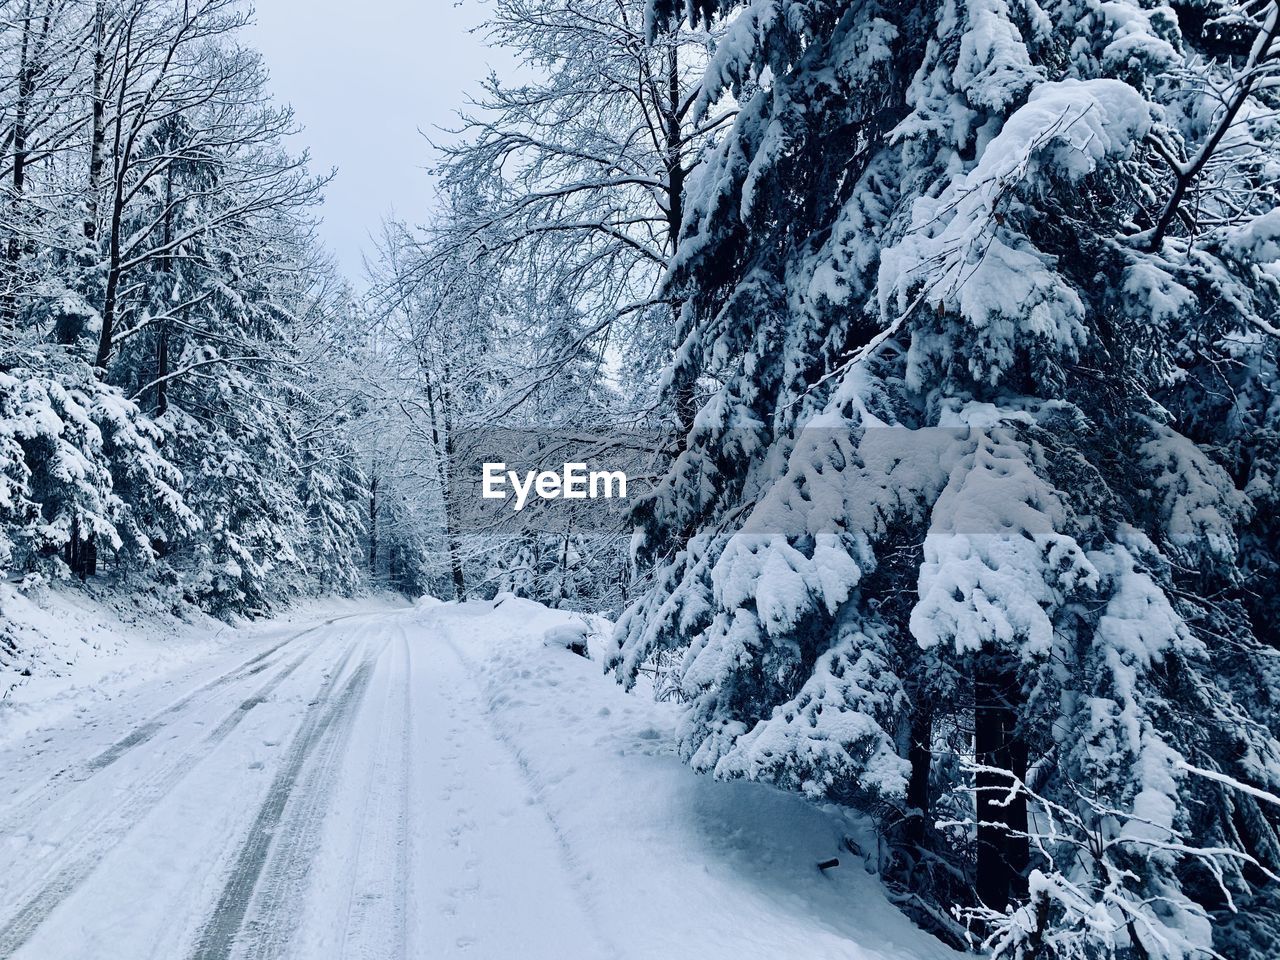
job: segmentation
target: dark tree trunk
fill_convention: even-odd
[[[909,737],[908,756],[910,771],[907,793],[907,805],[911,809],[906,831],[906,842],[918,847],[924,844],[928,831],[931,813],[930,792],[930,776],[932,761],[933,710],[921,694],[914,710]]]
[[[156,417],[164,416],[168,409],[169,359],[169,330],[167,322],[162,321],[158,327],[156,346]]]
[[[559,558],[560,574],[559,592],[561,603],[568,598],[568,571],[569,557],[571,542],[570,531],[566,530],[563,540]]]
[[[117,310],[117,301],[122,273],[122,233],[126,196],[126,183],[134,135],[140,127],[137,121],[127,138],[125,132],[125,97],[131,65],[126,61],[118,87],[114,128],[113,158],[115,166],[112,187],[112,198],[109,231],[106,285],[101,314],[101,328],[96,360],[96,365],[105,372],[109,363],[113,347],[114,324]]]
[[[450,371],[446,366],[445,373],[445,382],[441,391],[444,425],[444,505],[446,521],[446,536],[456,601],[464,601],[466,596],[464,574],[462,566],[461,549],[455,518],[454,500],[455,494],[451,485],[455,463],[455,443],[451,413],[451,394],[448,380]]]
[[[78,516],[72,518],[70,537],[64,548],[64,560],[73,576],[78,576],[80,568],[80,553],[81,545],[79,520]]]
[[[78,515],[73,517],[69,540],[64,548],[64,559],[72,575],[83,581],[89,577],[96,575],[97,561],[96,542],[92,535],[83,535]]]
[[[378,553],[378,492],[379,482],[375,473],[370,482],[369,511],[369,572],[371,577],[376,577],[377,573]]]
[[[33,61],[34,53],[31,36],[32,28],[32,17],[31,2],[25,4],[20,59],[17,75],[17,99],[15,104],[14,124],[12,138],[14,159],[12,177],[13,191],[19,197],[25,189],[25,173],[28,156],[27,144],[30,103],[34,90],[36,67]],[[10,241],[11,259],[16,255],[17,239]]]
[[[96,240],[98,229],[98,207],[104,158],[105,134],[105,101],[104,86],[105,64],[105,27],[104,0],[96,0],[94,20],[94,47],[92,85],[92,118],[89,175],[86,192],[87,197],[84,236],[91,241]]]
[[[1026,795],[1020,791],[1006,803],[1012,781],[1009,776],[998,772],[980,772],[977,776],[977,894],[982,903],[995,910],[1004,910],[1011,902],[1026,896],[1026,873],[1029,859],[1028,842],[1025,836],[1028,824]],[[984,655],[978,658],[974,672],[976,758],[979,765],[1006,771],[1025,782],[1028,748],[1017,732],[1018,710],[1022,697],[1015,666],[1006,656]]]
[[[95,365],[104,370],[108,367],[114,344],[114,326],[121,275],[120,263],[121,243],[121,231],[123,215],[123,184],[118,182],[113,205],[109,244],[109,262],[103,308],[101,316],[101,331]]]
[[[22,235],[19,223],[21,199],[25,189],[25,178],[27,159],[28,118],[36,73],[33,61],[34,53],[31,34],[33,17],[30,0],[25,4],[19,62],[16,79],[16,94],[12,138],[13,151],[12,198],[10,206],[11,224],[6,254],[12,268],[13,286],[6,290],[0,308],[0,316],[5,327],[12,327],[17,316],[17,280],[23,249]]]
[[[668,258],[676,253],[683,214],[683,192],[686,176],[684,165],[681,108],[681,88],[677,45],[673,42],[669,48],[667,65],[668,101],[665,135],[666,139],[667,207],[666,213],[668,240]]]
[[[84,539],[82,547],[82,562],[80,574],[82,580],[97,574],[97,553],[96,540],[90,535]]]
[[[161,320],[157,331],[156,354],[156,408],[157,416],[163,416],[167,411],[168,406],[169,366],[169,323],[165,320]],[[163,239],[166,246],[172,241],[173,225],[173,169],[171,165],[167,172],[165,200],[166,208],[164,222]],[[174,272],[172,251],[167,251],[161,263],[161,269],[172,285]]]
[[[683,136],[682,93],[678,47],[673,39],[667,57],[666,96],[667,102],[664,109],[665,169],[667,180],[665,193],[666,253],[669,263],[678,251],[680,230],[683,217],[683,194],[688,174],[684,161],[685,140]],[[676,383],[673,393],[673,406],[681,438],[690,430],[697,411],[694,380],[690,379]],[[671,304],[672,315],[672,328],[678,332],[671,349],[677,350],[681,347],[685,332],[681,329],[679,304]],[[673,33],[678,27],[672,26]]]

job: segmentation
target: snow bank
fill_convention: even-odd
[[[577,631],[583,619],[509,596],[496,603],[445,604],[423,614],[426,642],[438,636],[462,659],[481,690],[486,722],[511,751],[562,844],[565,862],[604,933],[624,956],[696,956],[707,960],[781,957],[928,960],[956,955],[914,926],[888,902],[875,877],[846,843],[873,852],[875,843],[862,824],[837,807],[819,807],[764,784],[719,781],[695,774],[678,760],[674,747],[678,705],[652,702],[640,685],[630,694],[601,674],[600,665],[545,642],[546,637]],[[841,865],[824,873],[816,863],[838,857]]]

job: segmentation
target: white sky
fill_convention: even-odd
[[[263,54],[272,77],[271,90],[281,100],[291,103],[304,130],[294,149],[310,148],[315,173],[338,167],[337,179],[328,187],[321,235],[350,280],[359,284],[363,277],[360,254],[371,249],[369,234],[377,234],[382,218],[391,213],[411,222],[423,222],[431,201],[431,181],[424,169],[432,161],[430,147],[418,130],[435,136],[435,126],[454,126],[454,115],[501,55],[490,52],[469,30],[484,18],[480,0],[257,0],[256,21],[246,40]]]

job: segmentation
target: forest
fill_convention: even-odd
[[[269,66],[245,39],[254,11],[243,0],[1,0],[0,5],[0,569],[15,591],[97,590],[240,623],[309,598],[393,593],[472,602],[512,596],[612,622],[597,670],[678,706],[674,753],[708,779],[763,783],[860,817],[876,840],[863,855],[894,906],[943,945],[1012,960],[1269,960],[1280,946],[1280,0],[482,0],[482,39],[515,66],[460,96],[456,124],[422,142],[435,204],[384,221],[362,277],[344,276],[316,232],[333,171],[315,168],[291,107],[272,96]],[[498,512],[477,507],[482,462],[514,469],[575,460],[628,471],[628,503]],[[0,614],[0,668],[19,667],[25,651]]]

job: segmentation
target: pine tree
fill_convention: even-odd
[[[951,908],[1003,956],[1239,956],[1263,928],[1247,904],[1275,897],[1278,809],[1256,798],[1280,779],[1273,637],[1258,576],[1276,568],[1264,510],[1274,496],[1277,213],[1273,74],[1279,53],[1275,2],[1150,9],[1138,3],[1011,5],[999,0],[923,4],[698,0],[686,6],[653,0],[650,19],[733,17],[709,67],[702,108],[728,92],[742,100],[737,119],[691,182],[670,289],[683,298],[682,339],[666,377],[670,397],[699,400],[681,455],[637,517],[656,586],[620,621],[614,663],[625,680],[661,649],[682,648],[683,754],[699,770],[773,782],[872,811],[889,843],[884,874],[914,913],[959,939]]]
[[[302,590],[357,588],[344,563],[364,527],[350,500],[355,450],[346,408],[354,396],[333,372],[350,361],[329,346],[360,319],[313,238],[308,215],[324,183],[283,147],[293,115],[266,96],[262,60],[239,42],[249,14],[237,0],[129,0],[10,0],[0,5],[0,174],[7,187],[0,262],[0,566],[34,579],[142,569],[131,588],[165,590],[220,613],[259,611]]]

